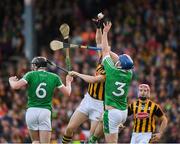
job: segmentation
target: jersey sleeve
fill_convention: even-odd
[[[111,59],[110,55],[108,55],[104,57],[102,61],[102,65],[103,64],[106,71],[111,71],[116,68],[114,64],[112,59]]]
[[[133,103],[131,104],[129,104],[128,109],[128,116],[132,115],[133,113]]]
[[[160,117],[164,115],[163,111],[162,110],[159,105],[157,105],[157,109],[155,111],[155,115],[158,117]]]
[[[23,76],[22,80],[26,81],[26,83],[29,83],[31,78],[31,72],[28,72]]]
[[[63,85],[61,78],[58,76],[56,78],[56,87],[61,88]]]

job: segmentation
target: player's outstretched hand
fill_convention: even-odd
[[[158,142],[159,141],[161,137],[161,133],[157,133],[153,134],[151,139],[150,142]]]
[[[9,78],[9,81],[18,81],[18,80],[17,76],[13,76]]]
[[[66,83],[69,83],[73,81],[73,77],[72,76],[68,74],[66,77]]]
[[[103,23],[104,28],[103,31],[104,32],[109,32],[110,29],[112,25],[113,24],[109,21],[105,22],[107,23]]]
[[[92,20],[98,29],[100,29],[102,26],[104,15],[102,12],[98,14],[97,17],[92,19]]]
[[[72,76],[78,76],[78,72],[72,71],[71,70],[68,74]]]

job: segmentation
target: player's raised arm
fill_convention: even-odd
[[[108,22],[103,24],[104,26],[102,38],[102,49],[103,57],[105,57],[105,56],[110,54],[110,50],[111,50],[108,43],[108,38],[107,37],[109,36],[107,36],[112,24],[110,23],[112,22]]]
[[[17,80],[19,79],[15,76],[9,78],[9,83],[12,89],[19,89],[26,85],[27,84],[23,79]]]
[[[101,48],[102,36],[102,30],[101,29],[103,21],[104,15],[105,14],[99,13],[96,18],[93,18],[92,20],[93,22],[96,26],[96,35],[95,39],[97,47],[100,48]],[[98,51],[99,58],[100,57],[102,56],[101,51]]]
[[[66,86],[64,85],[60,86],[59,88],[62,93],[66,96],[70,96],[72,88],[71,89],[71,84],[73,80],[73,77],[69,75],[67,75],[66,78]]]
[[[102,34],[101,27],[99,26],[97,26],[96,31],[96,37],[95,38],[97,47],[101,47],[102,38]],[[100,19],[99,22],[100,24]]]
[[[89,83],[91,83],[104,82],[105,80],[105,74],[103,75],[92,76],[84,74],[79,73],[74,71],[72,71],[71,70],[70,75],[81,77],[80,78]]]

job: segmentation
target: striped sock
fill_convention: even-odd
[[[64,135],[62,139],[62,143],[65,144],[66,144],[72,141],[72,137],[66,136]]]

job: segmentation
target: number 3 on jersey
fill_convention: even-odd
[[[45,97],[47,93],[45,88],[42,87],[45,87],[47,84],[43,82],[44,83],[40,83],[37,88],[36,90],[36,94],[38,98],[44,98]]]
[[[112,94],[115,96],[120,96],[124,95],[125,92],[124,89],[123,89],[126,84],[127,83],[122,83],[117,81],[116,80],[115,85],[118,86],[117,89],[119,92],[117,93],[113,91]]]

